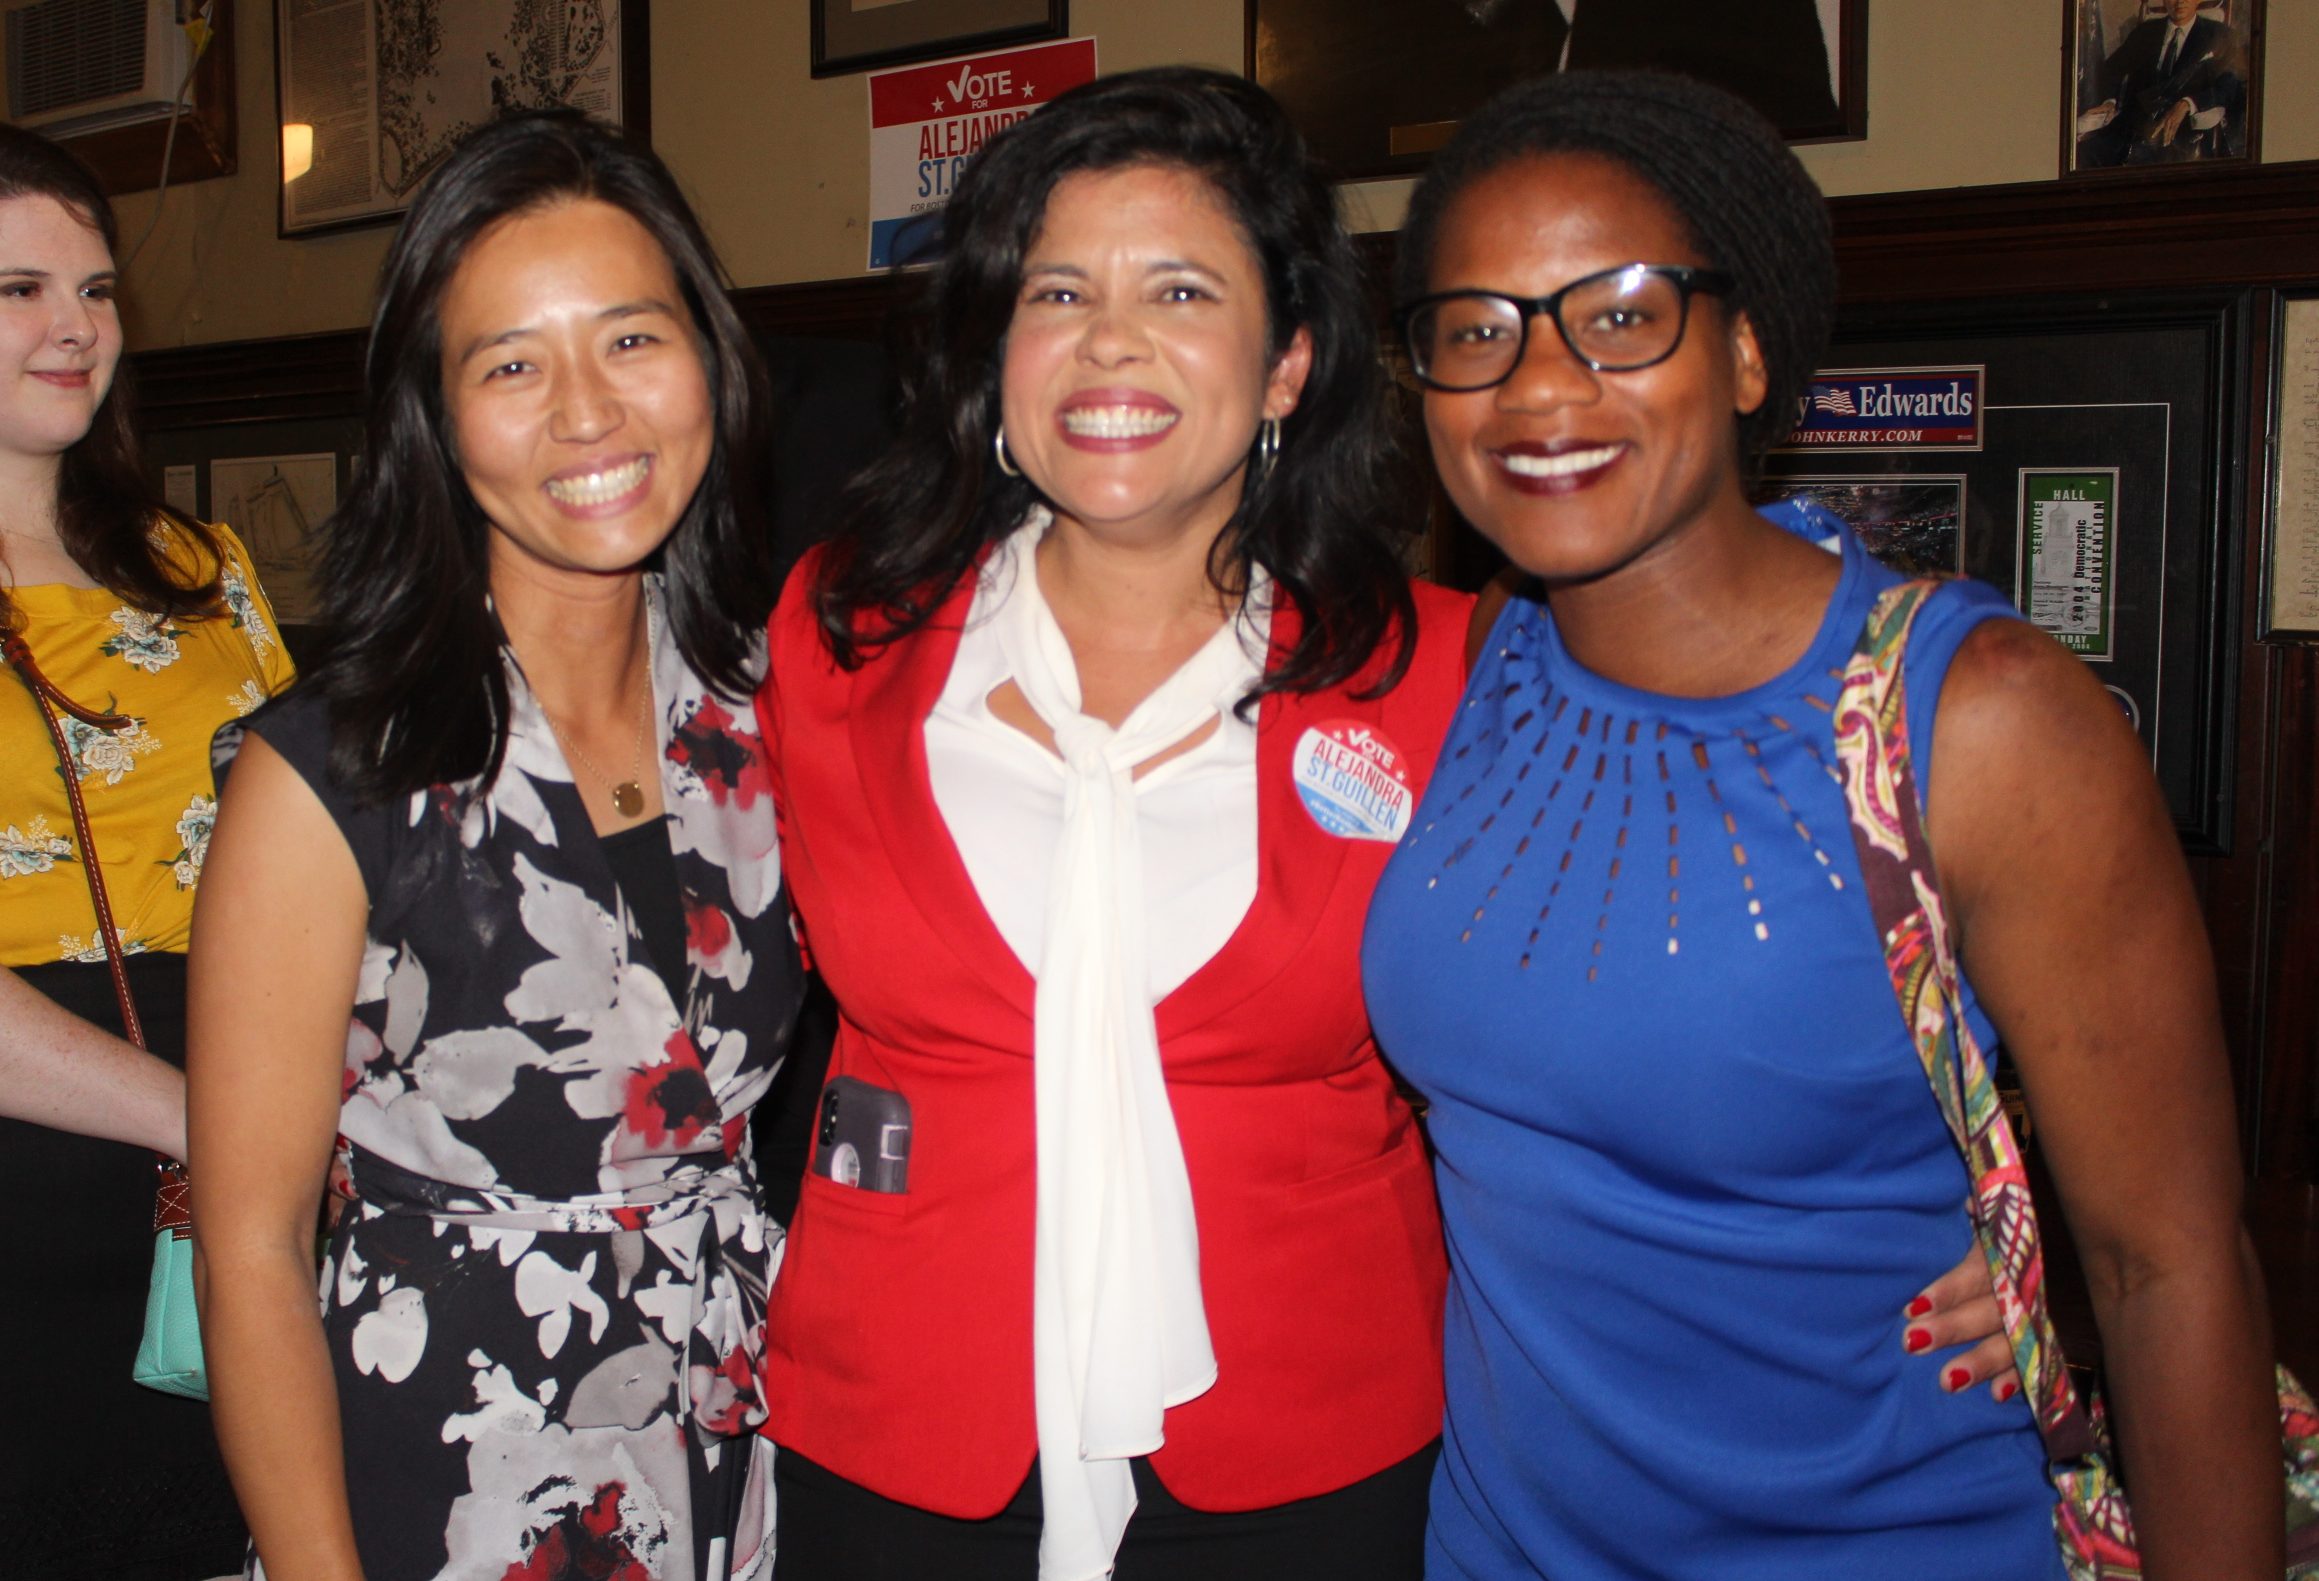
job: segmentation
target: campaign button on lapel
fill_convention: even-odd
[[[1324,832],[1343,838],[1396,842],[1407,829],[1416,803],[1406,760],[1399,748],[1373,725],[1353,720],[1333,720],[1308,728],[1299,739],[1291,763],[1298,794],[1309,816]]]

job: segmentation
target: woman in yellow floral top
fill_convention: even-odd
[[[142,1023],[155,1058],[116,1037],[120,1024],[55,746],[29,686],[0,673],[0,1189],[9,1293],[0,1310],[0,1524],[13,1574],[134,1578],[203,1577],[239,1566],[242,1532],[203,1406],[138,1388],[130,1379],[151,1249],[152,1165],[142,1147],[182,1156],[184,959],[193,899],[215,812],[210,736],[287,683],[291,669],[244,550],[228,531],[182,520],[153,499],[138,467],[117,368],[122,336],[113,297],[115,221],[100,187],[72,158],[34,135],[0,125],[0,629],[21,637],[50,683],[81,706],[129,717],[115,732],[57,714],[79,780]]]
[[[290,667],[240,543],[221,525],[208,528],[219,551],[214,555],[171,526],[171,547],[218,580],[225,617],[156,616],[106,586],[12,585],[7,593],[43,672],[68,698],[130,717],[128,729],[109,733],[59,715],[79,772],[125,954],[185,951],[193,896],[215,812],[208,739],[220,722],[248,713],[288,681]],[[87,887],[73,851],[72,824],[62,779],[51,771],[55,749],[26,692],[17,687],[0,713],[0,760],[12,765],[0,791],[0,961],[12,967],[57,961],[102,962]]]

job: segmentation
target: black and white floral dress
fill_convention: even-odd
[[[763,1303],[782,1233],[764,1217],[748,1144],[749,1113],[773,1080],[800,1001],[801,977],[780,883],[766,762],[750,705],[708,693],[657,620],[652,670],[662,730],[661,778],[687,933],[680,1005],[649,958],[546,720],[510,658],[512,724],[504,767],[487,795],[444,786],[384,806],[356,807],[330,782],[324,699],[300,688],[246,721],[314,786],[351,846],[371,900],[368,936],[349,1032],[340,1130],[351,1145],[357,1200],[332,1237],[322,1274],[323,1317],[338,1388],[350,1502],[367,1581],[725,1580],[769,1575],[772,1553],[771,1445],[756,1434]]]

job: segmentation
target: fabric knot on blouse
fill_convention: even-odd
[[[1255,891],[1254,732],[1231,712],[1260,679],[1264,620],[1231,619],[1116,727],[1085,714],[1071,648],[1038,586],[1035,552],[1052,519],[1040,510],[994,552],[982,575],[949,687],[927,730],[936,796],[987,906],[1033,974],[1037,1184],[1033,1309],[1034,1387],[1044,1514],[1040,1575],[1054,1581],[1107,1575],[1135,1502],[1129,1460],[1161,1447],[1163,1411],[1204,1394],[1218,1375],[1200,1290],[1197,1228],[1181,1146],[1163,1076],[1152,1006],[1229,938]],[[1149,782],[1178,766],[1233,776],[1245,787],[1228,818],[1191,818],[1188,845],[1218,844],[1231,855],[1219,882],[1173,894],[1199,944],[1154,972],[1151,894]],[[1024,809],[989,764],[1030,751],[1049,761],[1025,772],[1062,780],[1060,818],[1025,833],[1053,842],[1043,893],[999,875],[1014,864],[982,841],[986,817],[1019,824]],[[1053,736],[1054,754],[988,715],[988,693],[1010,679]],[[1216,734],[1138,783],[1136,767],[1213,723]],[[1269,609],[1269,583],[1258,582],[1248,606]]]

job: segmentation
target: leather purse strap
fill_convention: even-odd
[[[43,675],[21,633],[11,632],[0,645],[0,650],[31,692],[55,748],[66,789],[86,879],[127,1040],[142,1050],[147,1046],[122,961],[118,933],[85,807],[80,780],[57,715],[60,711],[93,728],[117,732],[131,722],[127,716],[84,708],[62,693]]]
[[[126,1039],[141,1050],[148,1046],[128,982],[118,933],[83,797],[80,779],[57,715],[61,712],[93,728],[114,732],[132,723],[128,716],[89,709],[74,702],[44,676],[20,632],[10,632],[0,644],[0,653],[29,688],[55,748],[66,789],[84,871]],[[190,1206],[184,1165],[156,1151],[157,1188],[153,1228],[183,1239],[190,1235]]]

